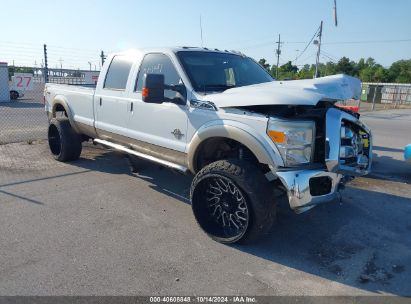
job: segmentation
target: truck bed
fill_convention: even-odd
[[[94,87],[90,87],[87,85],[75,85],[59,84],[47,83],[45,87],[45,107],[46,111],[50,113],[52,112],[51,105],[51,101],[56,99],[60,99],[67,104],[72,115],[76,123],[81,123],[90,126],[94,126],[94,97],[95,91]]]

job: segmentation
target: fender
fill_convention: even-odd
[[[198,148],[204,140],[215,137],[223,137],[235,140],[247,147],[256,157],[260,163],[266,164],[274,168],[284,165],[283,161],[277,148],[267,136],[263,136],[247,125],[237,121],[227,120],[216,120],[207,123],[197,130],[187,148],[187,164],[190,171],[194,173],[197,171],[196,162]]]
[[[52,105],[51,117],[49,118],[55,118],[56,116],[56,109],[58,105],[62,105],[65,110],[67,114],[70,124],[76,133],[81,134],[81,133],[76,124],[74,120],[73,114],[69,106],[68,105],[66,98],[62,95],[56,95],[53,100]]]

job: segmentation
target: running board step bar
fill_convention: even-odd
[[[117,144],[104,140],[98,139],[94,139],[93,141],[102,145],[110,147],[120,151],[122,151],[140,158],[154,162],[159,164],[179,171],[185,174],[188,170],[186,167],[167,161],[142,153],[133,150],[119,144]]]

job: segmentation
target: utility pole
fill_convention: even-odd
[[[334,16],[335,25],[336,27],[338,26],[337,17],[337,5],[336,0],[334,0],[334,6],[333,10]]]
[[[320,28],[318,36],[319,37],[319,41],[314,40],[314,44],[317,44],[318,46],[317,54],[316,59],[316,67],[314,77],[315,78],[319,77],[318,76],[319,61],[320,55],[321,45],[322,35],[323,21],[321,21]]]
[[[48,75],[48,70],[47,53],[47,47],[45,43],[44,46],[44,71],[43,69],[44,76],[44,80],[46,84],[49,80]]]
[[[104,62],[106,58],[103,51],[101,51],[101,56],[100,54],[101,60],[101,66],[105,65],[104,64]]]
[[[281,45],[280,34],[279,35],[278,42],[275,42],[278,44],[276,52],[277,56],[276,74],[276,79],[278,79],[278,75],[279,63],[279,58],[281,53],[280,46]]]

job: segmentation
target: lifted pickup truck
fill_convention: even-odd
[[[225,243],[248,242],[268,231],[274,221],[278,192],[287,195],[290,207],[298,213],[305,211],[320,203],[334,200],[347,177],[367,174],[370,170],[372,153],[371,132],[358,118],[358,114],[334,107],[336,101],[360,97],[360,81],[342,74],[312,80],[276,81],[255,61],[240,53],[199,48],[183,47],[135,50],[112,54],[104,65],[95,89],[67,85],[47,84],[45,88],[45,108],[49,118],[48,140],[52,155],[59,161],[70,161],[79,158],[82,148],[82,141],[88,140],[179,171],[194,174],[190,192],[193,213],[200,227],[214,240]]]

